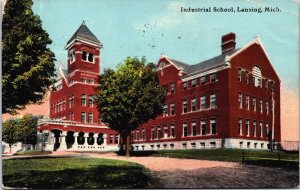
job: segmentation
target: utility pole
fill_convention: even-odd
[[[274,132],[275,118],[275,106],[274,93],[274,89],[272,92],[272,131],[271,146],[271,151],[273,151],[274,147],[274,142],[275,144],[274,139]]]

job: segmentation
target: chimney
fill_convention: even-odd
[[[222,54],[224,54],[235,49],[236,41],[235,43],[236,34],[231,32],[231,33],[226,34],[222,36],[221,42]]]

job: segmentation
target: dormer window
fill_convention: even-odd
[[[87,82],[87,79],[86,78],[82,78],[82,82],[85,83]]]

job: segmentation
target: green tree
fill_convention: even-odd
[[[33,3],[32,0],[8,0],[5,6],[2,24],[2,105],[2,113],[16,113],[17,110],[23,109],[27,103],[36,103],[42,100],[50,85],[54,83],[53,78],[55,70],[55,64],[54,66],[55,57],[54,53],[46,46],[52,43],[52,42],[47,33],[42,27],[42,23],[38,15],[34,14],[31,8]]]
[[[37,135],[38,119],[42,118],[44,116],[34,116],[30,114],[26,114],[19,120],[18,127],[19,138],[21,142],[22,142],[25,144],[30,144],[34,146],[36,145],[37,141]]]
[[[159,83],[155,65],[152,62],[147,64],[144,56],[140,61],[137,57],[133,58],[128,57],[122,65],[118,64],[116,71],[110,69],[104,70],[104,72],[99,78],[100,85],[98,90],[97,99],[98,107],[101,117],[102,122],[107,123],[110,128],[119,132],[122,138],[122,143],[126,142],[126,156],[129,156],[129,153],[131,145],[131,131],[137,128],[142,124],[150,120],[155,118],[162,113],[162,109],[165,98],[164,92]]]
[[[16,143],[20,141],[19,133],[18,128],[19,119],[13,119],[15,118],[7,120],[3,123],[2,132],[2,140],[7,143],[9,144],[10,151],[11,153],[11,147]]]

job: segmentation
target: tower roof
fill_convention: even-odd
[[[84,21],[83,21],[81,25],[73,35],[69,41],[67,43],[66,47],[68,47],[72,41],[77,39],[78,40],[83,40],[92,43],[101,47],[102,45],[100,41],[97,38],[89,29],[86,25]]]

